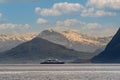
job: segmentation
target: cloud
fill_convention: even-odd
[[[26,29],[30,28],[30,25],[28,24],[16,24],[8,23],[6,24],[0,24],[0,30],[13,29]]]
[[[42,9],[38,7],[36,9],[35,7],[35,12],[43,16],[57,16],[61,15],[61,12],[57,10],[49,9]]]
[[[72,3],[64,2],[62,3],[56,3],[50,8],[43,8],[37,7],[35,8],[35,12],[43,16],[58,16],[63,14],[67,14],[75,12],[77,12],[83,9],[83,6],[78,3]]]
[[[82,24],[84,24],[84,23],[76,19],[67,19],[63,21],[57,21],[56,24],[57,27],[65,27],[78,26]]]
[[[97,17],[110,16],[116,16],[116,13],[114,12],[110,12],[102,10],[95,10],[94,8],[90,8],[88,9],[84,9],[81,14],[82,17]]]
[[[58,3],[52,4],[54,5],[50,8],[43,8],[37,7],[35,8],[35,12],[39,14],[39,15],[46,16],[60,16],[60,15],[73,13],[73,14],[77,12],[78,14],[79,12],[80,16],[85,17],[97,17],[112,16],[116,16],[117,13],[110,11],[109,11],[102,9],[96,8],[96,6],[93,6],[93,2],[95,5],[95,1],[98,2],[95,0],[88,0],[87,5],[83,6],[84,5],[82,5],[78,3],[67,3],[69,2]],[[100,0],[100,2],[102,1],[105,2],[103,0]],[[88,6],[92,6],[91,7],[87,7],[88,4]],[[106,0],[105,1],[106,3]]]
[[[74,28],[75,27],[79,30],[84,33],[90,34],[96,36],[109,36],[113,35],[116,31],[117,29],[114,27],[109,26],[105,26],[101,24],[97,23],[88,23],[75,19],[67,19],[63,21],[57,21],[56,23],[56,27],[59,28],[67,28],[65,27],[70,28]]]
[[[46,24],[47,22],[48,21],[42,18],[39,18],[37,21],[38,24]]]
[[[95,29],[101,27],[101,25],[97,23],[89,23],[83,22],[79,20],[75,19],[67,19],[63,21],[57,21],[56,23],[56,27],[79,27],[83,29],[85,28],[88,29]]]
[[[93,6],[99,8],[107,8],[116,9],[120,9],[120,0],[88,0],[87,5],[89,6]]]

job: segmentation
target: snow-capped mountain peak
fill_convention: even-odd
[[[36,37],[39,37],[47,40],[51,42],[65,46],[65,47],[79,51],[90,52],[94,52],[94,51],[102,46],[104,46],[106,43],[99,41],[98,38],[92,37],[85,34],[83,34],[79,32],[74,30],[69,30],[63,31],[59,32],[61,31],[56,31],[52,29],[48,29],[48,30],[43,31]]]
[[[34,38],[35,36],[36,38],[37,33],[27,33],[25,34],[0,34],[0,52],[2,52],[10,49],[17,46],[18,45],[22,43],[30,40]]]
[[[8,41],[12,40],[10,41],[16,40],[23,41],[27,41],[33,39],[35,36],[36,38],[37,33],[27,33],[25,34],[0,34],[0,41],[5,41],[10,40]]]
[[[71,41],[76,42],[81,42],[86,44],[90,44],[99,45],[101,44],[99,41],[91,39],[88,39],[88,36],[87,38],[85,37],[86,35],[81,34],[74,31],[67,31],[62,33],[65,37]]]
[[[0,34],[0,52],[8,50],[22,43],[30,40],[36,37],[36,36],[49,41],[55,43],[66,47],[70,49],[73,49],[78,51],[89,52],[93,52],[97,49],[101,48],[101,47],[106,45],[112,37],[99,37],[97,38],[92,36],[88,36],[87,34],[80,33],[79,31],[73,30],[69,30],[59,31],[53,29],[49,29],[42,31],[38,36],[38,33],[34,33],[18,34]]]

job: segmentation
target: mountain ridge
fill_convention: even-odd
[[[3,52],[9,50],[14,47],[15,47],[20,44],[22,43],[30,40],[37,36],[37,34],[35,33],[26,33],[24,34],[0,34],[0,52]]]
[[[111,38],[112,37],[93,37],[86,35],[88,34],[81,33],[75,30],[67,30],[59,31],[52,29],[47,29],[43,31],[38,35],[38,33],[33,33],[17,34],[0,34],[0,52],[3,52],[9,50],[14,47],[15,47],[20,44],[24,42],[29,41],[35,37],[36,37],[36,36],[47,40],[51,42],[56,43],[60,45],[64,46],[70,49],[73,49],[77,51],[91,52],[89,53],[93,52],[92,53],[96,51],[96,49],[101,48],[101,46],[103,46],[107,44]]]
[[[76,31],[72,30],[70,30],[58,32],[52,29],[48,29],[50,30],[45,30],[40,33],[37,37],[38,37],[48,40],[48,41],[62,45],[68,48],[73,49],[77,51],[90,52],[96,52],[94,51],[102,47],[103,46],[104,46],[108,43],[111,38],[112,37],[107,37],[99,38],[88,36],[84,34],[82,34]]]
[[[88,53],[82,52],[78,52],[71,49],[67,49],[66,47],[53,43],[50,42],[41,38],[35,37],[37,38],[35,38],[30,41],[23,43],[19,45],[14,48],[3,53],[2,54],[0,57],[0,62],[7,63],[12,62],[14,63],[13,61],[17,61],[15,63],[21,63],[25,62],[26,63],[30,63],[30,61],[33,61],[33,63],[37,61],[37,63],[40,62],[40,59],[45,59],[51,57],[61,59],[70,60],[78,58],[89,58],[93,56],[94,55],[92,55]]]

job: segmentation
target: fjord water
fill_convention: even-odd
[[[44,64],[1,64],[0,67],[0,80],[120,80],[120,64],[49,64],[51,65],[46,64],[42,65]]]

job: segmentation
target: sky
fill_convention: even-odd
[[[58,30],[72,29],[75,30],[88,34],[103,36],[106,36],[113,35],[117,30],[120,26],[120,0],[0,0],[0,33],[19,33],[36,32],[40,32],[43,30],[52,28]]]

